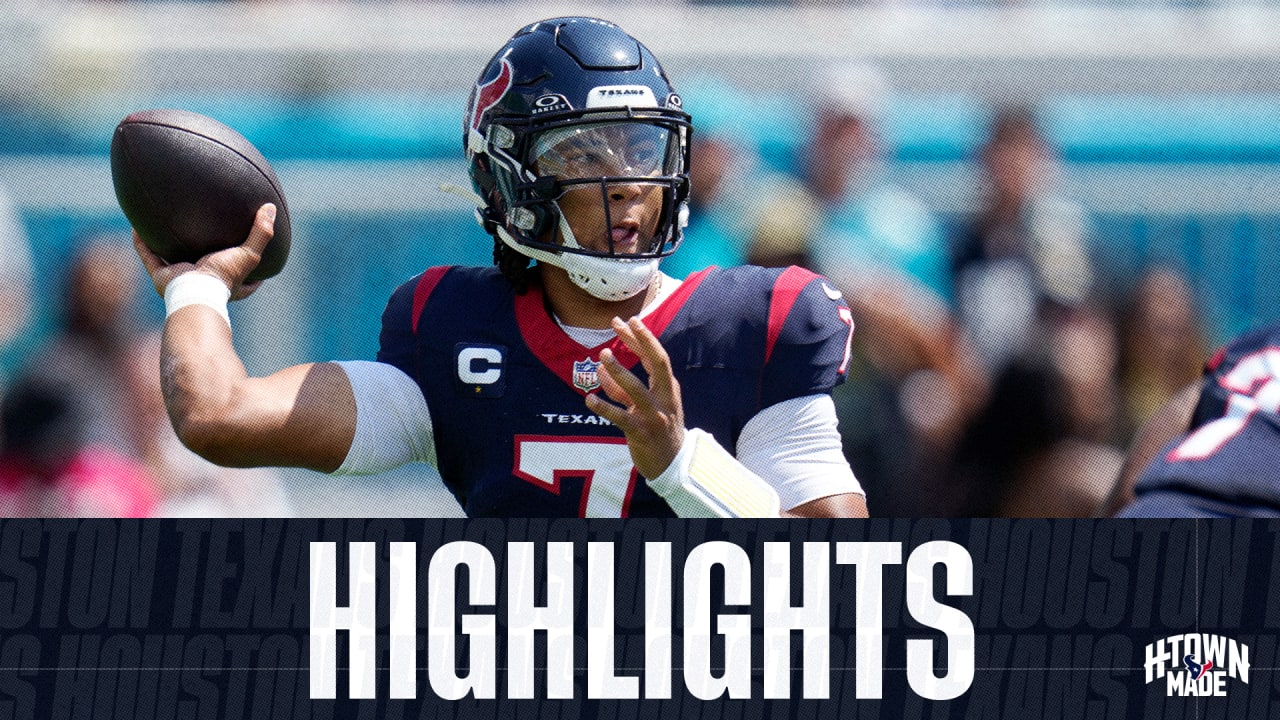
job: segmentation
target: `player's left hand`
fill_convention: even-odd
[[[597,393],[588,395],[585,401],[589,409],[620,428],[625,434],[635,467],[642,477],[651,479],[661,474],[676,457],[684,440],[685,429],[680,388],[673,372],[669,356],[656,338],[638,317],[625,322],[614,317],[613,327],[625,345],[638,356],[649,378],[647,386],[633,373],[621,364],[609,349],[601,351],[599,376],[602,389],[616,404],[608,402]]]

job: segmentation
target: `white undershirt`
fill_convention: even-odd
[[[557,323],[571,339],[586,348],[594,348],[612,340],[616,337],[616,333],[610,328],[584,328],[566,325],[557,317],[553,316]],[[650,302],[646,304],[639,314],[642,319],[647,316],[673,294],[683,281],[661,273],[658,291]]]
[[[816,394],[783,401],[762,410],[749,420],[740,434],[735,453],[738,462],[774,486],[784,510],[827,496],[863,492],[842,452],[834,403],[828,394]],[[359,475],[382,472],[413,462],[437,463],[429,410],[418,385],[402,371],[386,363],[362,361],[336,362],[345,371],[351,383],[357,406],[357,429],[346,459],[334,474]],[[567,334],[584,348],[596,347],[615,338],[613,329],[576,328],[560,324]],[[681,283],[664,275],[658,295],[641,312],[642,317],[660,305]]]

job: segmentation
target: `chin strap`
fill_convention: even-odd
[[[648,288],[658,273],[659,259],[633,260],[607,258],[568,253],[555,253],[521,244],[502,226],[498,225],[494,230],[505,245],[528,257],[564,269],[573,283],[597,299],[614,302],[631,298]]]
[[[462,198],[474,206],[474,215],[476,223],[492,235],[493,228],[498,227],[501,218],[495,218],[480,196],[472,190],[464,187],[448,183],[440,183],[437,188],[442,192]]]
[[[464,199],[474,204],[476,220],[485,230],[496,234],[505,245],[528,257],[564,269],[576,286],[598,299],[608,301],[619,301],[631,298],[648,288],[659,270],[659,260],[655,258],[639,260],[606,258],[570,253],[556,253],[527,246],[517,241],[504,226],[504,219],[488,209],[480,196],[471,190],[452,184],[443,183],[438,186],[441,191]],[[562,214],[559,219],[561,233],[569,247],[581,248]]]
[[[438,185],[438,189],[444,193],[454,195],[468,201],[477,207],[481,207],[485,204],[482,198],[471,189],[449,183],[442,183]]]

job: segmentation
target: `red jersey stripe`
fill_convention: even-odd
[[[454,266],[437,266],[428,269],[422,274],[414,291],[412,319],[412,329],[416,333],[420,316],[430,296],[441,279]]]
[[[818,275],[810,271],[796,266],[791,266],[782,272],[775,281],[770,301],[766,341],[765,362],[768,362],[788,316],[804,287]]]

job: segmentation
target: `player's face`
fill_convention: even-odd
[[[653,125],[616,123],[549,130],[536,144],[536,171],[543,176],[555,176],[561,180],[628,178],[622,181],[605,181],[603,191],[600,183],[568,185],[558,202],[580,245],[587,249],[625,254],[651,251],[662,212],[665,191],[663,187],[644,183],[643,178],[661,176],[669,172],[671,131]]]

